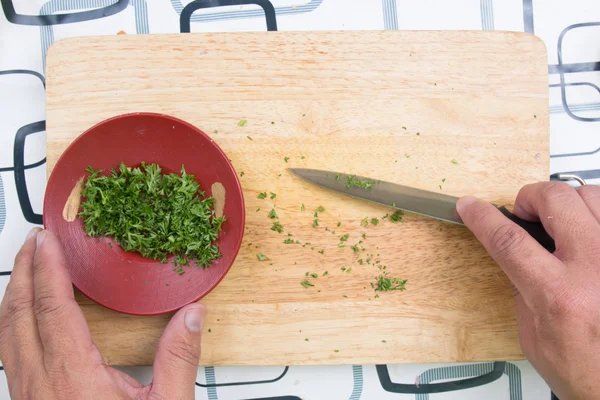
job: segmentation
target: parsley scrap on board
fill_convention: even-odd
[[[183,165],[179,174],[163,174],[160,165],[142,163],[140,167],[131,168],[121,163],[118,169],[112,169],[108,176],[90,166],[85,169],[90,174],[86,180],[82,193],[83,199],[79,216],[84,222],[84,228],[89,237],[111,236],[125,251],[139,253],[144,257],[165,262],[170,254],[175,256],[173,263],[178,274],[183,273],[182,265],[188,265],[193,258],[199,267],[207,267],[217,258],[221,256],[219,249],[213,243],[218,237],[225,217],[216,217],[214,210],[214,197],[205,197],[194,176],[186,173]]]

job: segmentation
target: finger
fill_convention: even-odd
[[[563,264],[548,252],[524,230],[504,216],[497,208],[490,204],[474,197],[462,197],[457,204],[457,210],[465,225],[471,230],[493,258],[501,267],[529,305],[537,293],[543,292],[552,281],[563,273]]]
[[[600,222],[600,187],[595,185],[584,185],[578,187],[575,189],[579,195],[583,200],[590,211],[594,216],[596,220]]]
[[[207,310],[203,304],[193,303],[183,308],[176,313],[167,326],[160,340],[154,364],[154,379],[152,385],[152,391],[168,399],[189,399],[193,398],[200,354],[203,325]]]
[[[37,247],[33,263],[34,275],[35,303],[34,307],[39,333],[45,354],[54,360],[58,355],[76,352],[87,353],[95,350],[86,321],[80,308],[74,299],[73,289],[69,274],[65,266],[65,261],[62,247],[58,239],[52,232],[45,230],[37,234],[36,241]]]
[[[600,225],[584,201],[572,187],[565,183],[559,182],[541,182],[523,187],[517,196],[514,211],[517,216],[530,220],[537,217],[544,226],[549,235],[553,237],[556,243],[557,256],[575,257],[586,253],[581,252],[590,248],[596,248],[600,234]]]
[[[10,280],[4,298],[0,307],[0,313],[3,322],[1,336],[0,355],[8,377],[15,373],[17,368],[27,371],[39,362],[38,358],[41,354],[41,344],[37,329],[33,306],[34,302],[33,271],[33,261],[36,245],[35,239],[41,228],[34,228],[29,233],[24,243],[16,257]]]

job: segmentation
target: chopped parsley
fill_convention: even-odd
[[[289,159],[289,157],[284,157],[285,164],[286,163],[288,163]]]
[[[282,242],[285,244],[294,244],[294,240],[289,238],[286,239]]]
[[[444,178],[440,181],[442,181],[443,184],[446,180],[446,178]]]
[[[247,138],[248,140],[253,141],[253,138],[252,137],[248,135]]]
[[[301,285],[305,288],[313,287],[314,285],[307,280],[305,280],[301,282]]]
[[[283,231],[283,226],[277,221],[276,220],[271,228],[271,230],[275,231],[279,233],[282,233]]]
[[[247,121],[246,119],[242,119],[238,122],[238,126],[242,127],[246,125]]]
[[[318,274],[316,273],[311,273],[310,275],[311,277],[316,279],[317,277],[318,279]]]
[[[263,261],[267,259],[267,257],[262,253],[257,253],[257,258],[259,261]]]
[[[347,188],[356,187],[362,188],[366,190],[369,190],[373,188],[374,184],[378,183],[376,181],[368,180],[364,180],[364,181],[359,179],[355,176],[350,174],[347,178],[345,185]]]
[[[323,274],[323,276],[327,276],[328,275],[328,271],[325,271]]]
[[[336,180],[339,181],[341,177],[341,175],[342,174],[338,173],[336,175]]]
[[[337,227],[340,227],[341,226],[341,222],[338,222],[337,225]]]
[[[399,210],[396,210],[390,217],[390,221],[395,222],[393,223],[399,222],[403,222],[403,215],[404,215],[403,211]]]
[[[346,234],[340,237],[340,241],[342,241],[343,242],[348,240],[349,236],[349,234]]]
[[[301,211],[305,211],[305,207],[303,203],[301,206]]]
[[[324,212],[325,210],[326,209],[322,206],[320,204],[316,210],[316,212]]]
[[[366,217],[361,221],[360,225],[364,227],[367,227],[368,225],[368,217]]]
[[[397,278],[390,278],[386,272],[384,272],[377,277],[376,278],[376,282],[374,286],[374,290],[377,291],[387,292],[388,291],[395,291],[397,290],[402,291],[407,290],[405,286],[408,280],[404,280]]]
[[[305,156],[301,156],[301,158],[302,160],[306,158]]]
[[[323,250],[319,250],[318,253],[323,254],[324,254],[324,250],[322,249]]]
[[[404,125],[402,128],[403,130],[407,130],[407,129]]]
[[[351,247],[354,252],[354,253],[358,254],[359,253],[359,249],[358,245],[355,245],[351,246]]]
[[[274,125],[276,123],[273,121],[271,121],[271,124]]]
[[[313,222],[312,227],[315,228],[319,226],[318,219],[319,218],[315,218]]]
[[[371,224],[376,226],[377,225],[379,224],[379,220],[376,218],[372,218],[371,220]]]
[[[218,134],[218,130],[216,128],[213,132],[214,134]]]
[[[166,263],[168,255],[174,255],[174,265],[188,265],[190,260],[195,259],[195,263],[200,267],[207,267],[217,258],[221,256],[219,249],[213,242],[217,239],[225,218],[214,216],[214,197],[206,197],[200,189],[194,175],[187,174],[183,165],[179,173],[164,174],[159,165],[142,163],[140,167],[131,168],[121,163],[119,168],[111,170],[107,176],[101,175],[102,171],[88,166],[85,170],[90,174],[86,180],[82,195],[85,199],[80,206],[82,210],[78,215],[83,221],[85,230],[88,236],[93,237],[109,236],[126,251],[139,253],[144,257]]]
[[[274,199],[276,198],[276,194],[272,192],[270,192],[270,199]]]
[[[457,163],[458,165],[458,161],[454,159],[453,160],[452,158],[451,163],[456,165]]]
[[[260,199],[265,199],[267,196],[267,192],[265,191],[266,192],[262,192],[258,194],[257,198]]]
[[[245,175],[244,171],[241,171],[240,173],[240,177],[243,177]]]
[[[269,212],[268,216],[270,219],[274,219],[278,218],[278,216],[275,210],[273,209]]]

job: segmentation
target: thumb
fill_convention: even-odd
[[[208,310],[203,304],[193,303],[179,310],[170,321],[160,339],[154,365],[154,377],[151,392],[155,392],[161,398],[167,398],[176,400],[193,399],[201,348],[201,339],[204,321]]]
[[[504,271],[515,286],[524,297],[526,301],[534,297],[536,291],[544,290],[544,283],[552,279],[556,279],[557,267],[555,258],[548,252],[522,228],[510,220],[491,204],[474,197],[463,197],[457,203],[456,208],[458,213],[466,226],[470,229],[492,257]]]

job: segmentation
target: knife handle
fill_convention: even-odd
[[[511,213],[507,208],[503,206],[498,208],[507,218],[518,225],[526,231],[541,245],[548,251],[552,254],[555,250],[555,243],[551,236],[547,233],[543,226],[541,222],[532,222],[524,220]]]

